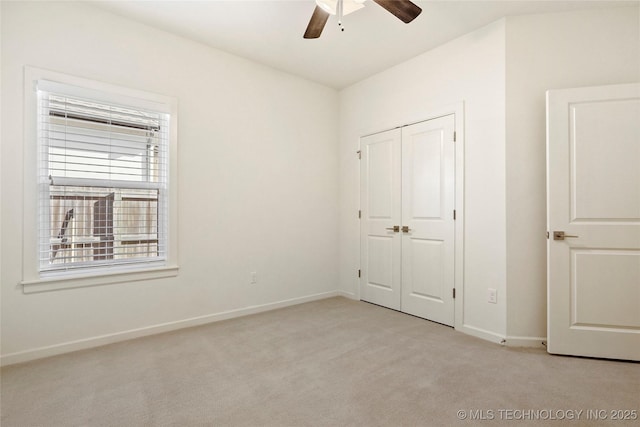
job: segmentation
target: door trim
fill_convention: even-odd
[[[464,144],[465,140],[464,117],[464,101],[435,108],[409,115],[394,122],[384,123],[380,128],[363,130],[360,134],[357,148],[361,151],[360,138],[397,128],[450,115],[454,115],[455,149],[455,204],[456,216],[455,227],[454,284],[456,291],[454,306],[454,330],[465,330],[464,321],[464,228],[465,219],[464,198]],[[360,263],[362,252],[360,245],[361,237],[361,231],[360,222],[358,222],[358,265],[355,270],[362,269]],[[358,209],[362,209],[360,198],[361,180],[360,181],[361,164],[358,163],[357,179],[358,197]],[[360,279],[356,276],[356,299],[361,301]]]

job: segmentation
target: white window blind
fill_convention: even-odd
[[[167,253],[168,213],[168,164],[169,114],[127,104],[128,99],[118,100],[117,96],[89,91],[84,92],[81,88],[41,81],[38,85],[38,142],[39,200],[38,205],[39,227],[39,264],[41,273],[66,273],[91,270],[96,272],[117,267],[137,268],[165,262]]]

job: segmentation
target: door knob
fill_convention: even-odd
[[[391,228],[386,228],[386,230],[389,230],[395,232],[399,232],[400,230],[400,226],[396,225]]]
[[[412,230],[407,226],[402,226],[402,231],[403,233],[407,233]]]
[[[574,235],[568,235],[563,231],[554,231],[553,234],[553,239],[556,240],[565,240],[565,238],[577,238],[580,236]]]

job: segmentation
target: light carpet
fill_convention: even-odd
[[[448,327],[366,303],[338,297],[254,315],[2,368],[1,398],[2,426],[407,426],[494,425],[635,425],[639,422],[612,420],[613,410],[640,411],[640,364],[634,363],[547,355],[543,350],[507,348],[462,334]]]

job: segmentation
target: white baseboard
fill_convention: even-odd
[[[358,300],[358,299],[355,293],[343,291],[344,290],[338,290],[337,293],[337,295],[353,300]]]
[[[503,345],[505,344],[505,336],[489,331],[483,329],[468,325],[464,325],[460,328],[455,329],[466,334],[489,341],[495,343]]]
[[[331,291],[307,296],[233,310],[165,323],[99,336],[18,352],[0,356],[0,366],[5,366],[62,354],[101,346],[127,340],[176,330],[258,313],[342,295],[339,291]]]
[[[468,325],[463,325],[463,327],[458,330],[472,336],[509,347],[515,347],[546,348],[544,343],[546,343],[546,337],[533,337],[511,336],[503,336],[499,334],[479,328]]]
[[[529,337],[511,336],[507,336],[505,345],[509,347],[524,347],[539,348],[546,349],[545,344],[547,340],[546,337]]]

